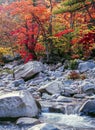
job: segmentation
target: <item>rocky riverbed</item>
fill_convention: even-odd
[[[64,64],[59,63],[56,65],[49,65],[36,61],[31,61],[25,64],[24,64],[17,66],[16,64],[12,63],[0,67],[0,130],[95,130],[95,74],[95,61],[91,60],[87,61],[76,60],[78,65],[76,70],[66,69]],[[12,76],[15,74],[15,78]],[[13,73],[14,70],[14,74]]]

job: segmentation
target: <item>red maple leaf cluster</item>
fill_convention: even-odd
[[[71,29],[67,29],[65,30],[64,30],[54,35],[54,36],[59,38],[63,35],[73,32],[73,30]]]

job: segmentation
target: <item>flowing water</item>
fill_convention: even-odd
[[[70,115],[58,113],[45,113],[43,112],[40,117],[40,120],[45,122],[60,126],[61,126],[61,127],[61,130],[62,130],[63,127],[62,126],[68,126],[69,127],[68,129],[66,129],[66,130],[68,130],[71,128],[73,129],[70,129],[71,130],[93,130],[91,129],[95,130],[95,118],[88,117],[84,116],[80,116],[76,114],[70,114]],[[76,128],[81,128],[79,129],[74,129]]]

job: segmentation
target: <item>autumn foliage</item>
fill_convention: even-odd
[[[49,24],[46,22],[48,22],[50,14],[47,9],[46,7],[42,6],[34,6],[32,2],[28,0],[23,0],[19,2],[14,2],[6,7],[6,9],[10,14],[13,18],[17,17],[16,20],[18,24],[18,25],[17,29],[13,30],[11,33],[11,35],[16,36],[17,38],[16,44],[17,43],[19,47],[19,51],[22,56],[25,60],[25,62],[26,62],[32,59],[37,59],[37,57],[36,52],[45,50],[44,49],[44,45],[39,44],[38,42],[39,36],[44,35],[45,33],[45,24]]]
[[[95,48],[95,2],[90,0],[86,0],[82,1],[83,0],[77,1],[70,0],[72,1],[66,0],[62,1],[62,3],[53,1],[52,0],[51,4],[49,0],[43,2],[42,4],[38,2],[36,4],[31,0],[22,0],[18,1],[18,0],[9,4],[2,4],[0,7],[0,20],[1,18],[0,25],[0,44],[2,44],[5,46],[11,46],[11,50],[16,51],[21,54],[21,55],[25,62],[27,62],[30,60],[37,60],[45,56],[50,57],[52,53],[53,54],[56,55],[60,57],[59,59],[63,58],[72,59],[82,58],[87,59],[89,56],[90,58],[91,50]],[[12,48],[16,48],[15,50]]]

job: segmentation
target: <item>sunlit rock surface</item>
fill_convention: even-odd
[[[15,78],[17,79],[22,78],[26,80],[30,78],[36,74],[42,71],[43,69],[44,71],[44,67],[42,63],[37,61],[31,61],[23,65],[21,65],[15,68]]]
[[[29,117],[34,117],[38,115],[38,108],[34,99],[31,94],[27,91],[12,91],[14,92],[1,93],[0,98],[0,118],[10,117],[14,118],[15,117],[26,117],[24,116]]]
[[[36,125],[28,129],[29,130],[59,130],[59,129],[52,125],[47,123],[41,123],[43,124]]]
[[[51,94],[60,93],[62,90],[64,86],[61,81],[54,81],[52,82],[51,82],[39,88],[38,91],[42,92],[42,93],[46,91],[46,92]]]

